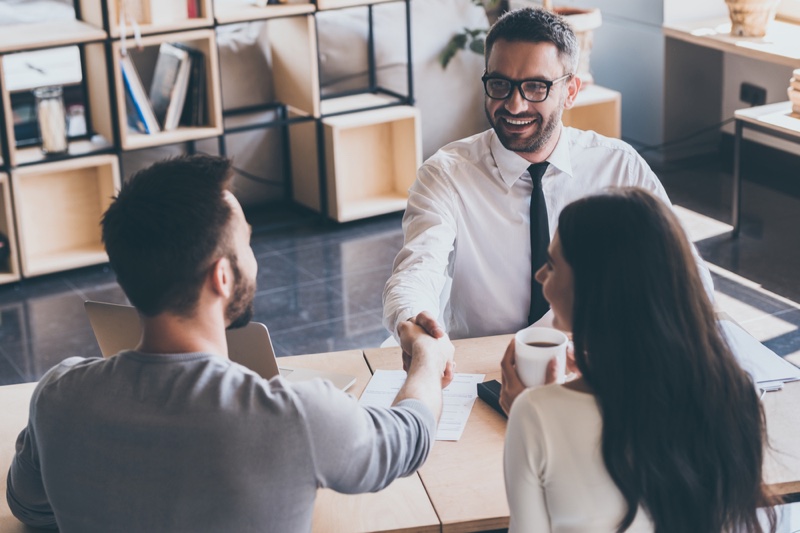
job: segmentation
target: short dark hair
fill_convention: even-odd
[[[166,310],[184,316],[193,312],[199,297],[201,285],[210,265],[218,258],[228,254],[232,209],[223,196],[230,183],[232,164],[227,158],[206,155],[190,155],[158,162],[136,173],[124,183],[119,193],[102,218],[102,236],[111,265],[124,292],[140,313],[152,317]]]
[[[545,42],[554,44],[558,50],[562,63],[566,70],[565,74],[575,74],[578,64],[580,50],[576,35],[564,18],[547,10],[536,8],[523,8],[507,12],[498,19],[488,32],[485,41],[485,61],[487,65],[491,51],[496,40],[501,39],[511,42],[530,42],[534,43]]]

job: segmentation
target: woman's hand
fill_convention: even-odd
[[[499,403],[507,415],[510,413],[511,406],[518,395],[526,389],[518,375],[515,362],[515,342],[513,338],[507,348],[501,362],[501,368],[502,382]]]

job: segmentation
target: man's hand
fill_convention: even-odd
[[[402,343],[404,370],[409,372],[412,366],[418,363],[421,364],[429,361],[441,369],[441,385],[443,389],[452,381],[455,367],[454,357],[454,347],[443,331],[439,338],[435,338],[419,325],[410,320],[398,325],[398,332]]]
[[[410,318],[406,321],[417,325],[425,331],[429,335],[435,339],[443,338],[446,334],[444,330],[438,323],[434,317],[428,311],[424,311],[413,317]],[[403,360],[403,368],[407,373],[411,359],[411,352],[405,349],[406,344],[409,344],[409,340],[403,338],[404,335],[402,327],[403,323],[398,326],[398,334],[403,352],[402,356]]]

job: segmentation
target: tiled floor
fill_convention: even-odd
[[[287,217],[286,213],[270,210],[247,214],[254,226],[253,246],[260,264],[255,319],[268,324],[279,356],[377,346],[389,335],[381,325],[381,292],[402,239],[399,214],[343,225],[321,225],[311,222],[299,227],[276,229],[273,221]],[[800,364],[800,304],[800,251],[800,191],[779,191],[751,181],[744,184],[744,225],[739,241],[730,240],[727,222],[730,193],[730,177],[721,162],[712,157],[658,172],[691,233],[714,272],[719,304],[764,343],[781,355]],[[86,299],[125,303],[125,298],[107,267],[101,266],[35,279],[0,288],[0,385],[39,379],[43,372],[64,357],[100,355],[81,304]]]

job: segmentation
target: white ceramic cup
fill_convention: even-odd
[[[515,356],[517,373],[525,386],[530,388],[540,386],[545,383],[546,369],[549,361],[555,357],[557,361],[556,377],[558,383],[563,383],[565,379],[566,353],[568,338],[564,333],[556,329],[539,327],[530,327],[516,332],[515,341]],[[537,346],[532,343],[541,344]]]

